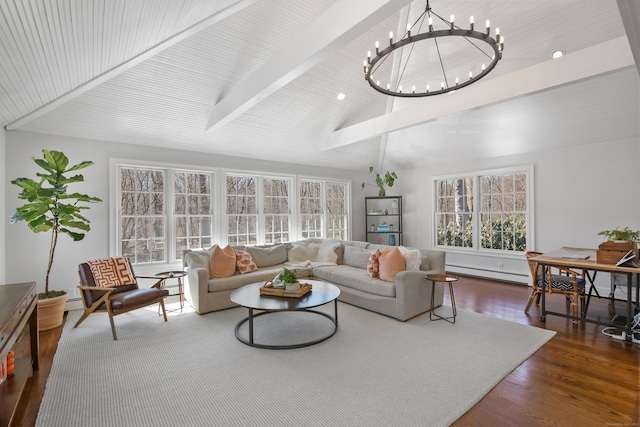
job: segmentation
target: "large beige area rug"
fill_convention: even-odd
[[[115,318],[119,339],[113,342],[106,314],[93,314],[77,329],[72,328],[80,312],[70,312],[58,347],[37,420],[37,426],[432,426],[450,426],[499,382],[553,336],[553,332],[461,310],[454,325],[441,321],[431,322],[427,314],[402,322],[339,302],[339,329],[332,338],[314,346],[290,350],[268,350],[249,347],[236,340],[234,329],[237,322],[248,315],[246,309],[236,308],[200,316],[191,312],[171,315],[165,324],[157,314],[157,307],[121,315]],[[256,325],[256,338],[280,340],[324,333],[331,323],[324,317],[308,313],[264,315],[260,325]],[[286,326],[284,333],[274,333],[281,326]]]

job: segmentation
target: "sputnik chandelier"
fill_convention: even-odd
[[[394,42],[392,31],[389,35],[389,46],[381,50],[378,40],[375,44],[375,57],[369,51],[363,65],[365,78],[374,89],[387,95],[401,97],[423,97],[448,93],[472,84],[487,75],[496,65],[501,58],[504,46],[504,36],[500,34],[499,28],[495,28],[495,40],[491,35],[490,20],[486,21],[484,32],[476,31],[474,27],[474,17],[471,15],[469,29],[462,29],[455,25],[453,14],[448,21],[432,10],[427,0],[425,10],[413,23],[409,23],[405,34],[398,40]],[[391,53],[406,46],[402,58],[396,74],[395,83],[381,83],[375,74],[380,71],[380,67],[388,60],[394,62]],[[408,64],[413,64],[413,68],[423,68],[431,70],[427,76],[410,76],[411,81],[403,86],[403,79]],[[473,54],[460,52],[460,41],[467,42],[471,47]],[[424,40],[431,40],[433,45],[414,50],[416,43]],[[464,76],[454,74],[461,72],[460,56],[464,56],[466,70]],[[435,66],[420,67],[421,61],[429,60],[429,56]],[[454,63],[455,71],[445,71],[445,62]],[[415,59],[418,51],[426,54],[427,58]],[[426,31],[421,33],[426,18],[428,18]],[[434,16],[438,25],[445,29],[435,29]],[[448,54],[443,51],[450,48],[456,52]],[[387,69],[385,76],[389,80],[391,72]],[[439,61],[437,65],[435,55]],[[457,53],[457,57],[452,56]]]

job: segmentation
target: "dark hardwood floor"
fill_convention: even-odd
[[[464,309],[503,319],[556,331],[556,335],[530,358],[512,372],[477,404],[455,423],[455,427],[468,426],[639,426],[640,388],[640,344],[632,344],[610,338],[601,333],[603,326],[585,322],[574,325],[570,320],[558,316],[548,315],[546,324],[539,321],[539,307],[533,306],[528,316],[523,311],[530,289],[524,286],[462,276],[454,286],[456,302],[459,309]],[[40,333],[40,368],[28,381],[13,426],[33,426],[61,332],[59,328],[54,330]],[[589,309],[589,318],[611,319],[614,313],[624,313],[624,302],[609,303],[607,299],[592,299]],[[547,297],[548,309],[565,313],[567,308],[562,294]]]

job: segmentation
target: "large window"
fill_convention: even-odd
[[[348,234],[348,187],[346,183],[342,183],[313,180],[301,180],[299,189],[300,211],[300,221],[302,238],[323,237],[342,239],[346,239]]]
[[[121,255],[128,257],[134,263],[167,262],[165,249],[167,245],[166,232],[165,188],[164,183],[165,171],[145,168],[124,168],[120,168],[120,229]]]
[[[461,248],[471,248],[476,250],[522,252],[527,250],[527,236],[531,235],[530,224],[532,193],[530,187],[532,176],[532,167],[526,167],[476,173],[465,176],[450,176],[434,179],[435,189],[435,227],[436,245]]]
[[[288,179],[266,177],[262,179],[263,196],[264,228],[264,243],[280,243],[289,241],[290,226],[291,220],[291,212],[289,206],[289,200],[290,196],[289,191],[291,181]]]
[[[118,179],[113,194],[119,203],[111,220],[118,234],[113,241],[112,253],[128,257],[135,264],[172,263],[180,262],[184,249],[207,248],[214,244],[248,245],[255,244],[275,244],[308,237],[329,237],[343,239],[349,239],[348,213],[350,204],[349,183],[316,179],[298,179],[294,176],[271,176],[257,173],[200,171],[181,168],[114,164],[113,169]]]
[[[244,176],[228,175],[226,178],[226,201],[227,231],[228,243],[232,245],[253,244],[258,243],[258,235],[257,222],[258,218],[257,205],[257,176]]]
[[[209,173],[204,173],[184,171],[176,171],[174,175],[174,213],[176,244],[176,257],[180,260],[183,250],[193,248],[207,248],[211,246],[213,241],[214,222],[213,209],[213,175]]]

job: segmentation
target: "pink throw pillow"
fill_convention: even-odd
[[[402,271],[405,271],[405,258],[397,247],[392,250],[386,250],[381,253],[379,259],[379,278],[385,281],[395,282],[396,274]]]
[[[236,257],[235,252],[231,246],[227,246],[223,249],[216,245],[210,257],[209,269],[211,278],[220,278],[233,276],[235,274],[236,266]]]
[[[380,254],[381,254],[379,249],[375,249],[377,250],[371,254],[367,263],[367,269],[369,277],[375,278],[378,277],[379,273],[379,260]]]
[[[237,270],[242,274],[253,272],[258,270],[258,267],[249,253],[249,252],[242,250],[235,250],[236,258],[236,262]]]

